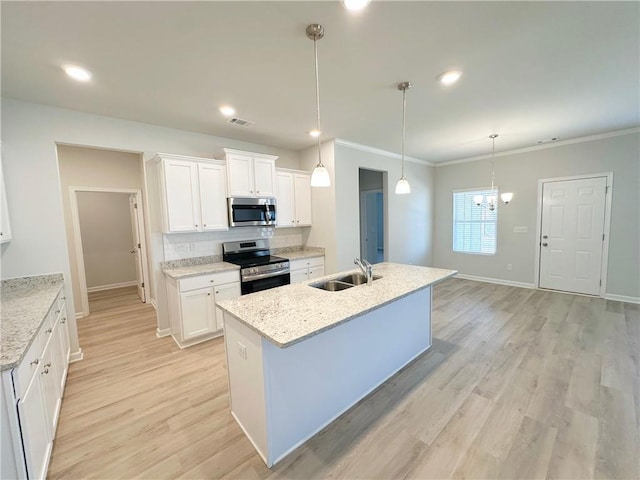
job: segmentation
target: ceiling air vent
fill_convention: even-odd
[[[241,119],[237,117],[232,117],[227,120],[228,123],[239,126],[245,127],[249,127],[254,126],[255,122],[242,119]]]

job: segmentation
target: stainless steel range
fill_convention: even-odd
[[[271,255],[268,240],[264,239],[223,243],[223,260],[240,266],[241,282],[241,291],[242,295],[290,284],[290,267],[288,259]]]

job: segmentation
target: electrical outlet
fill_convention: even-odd
[[[513,231],[515,233],[528,233],[528,226],[514,226]]]
[[[509,263],[506,268],[508,271],[512,271],[512,267],[513,268],[511,263]]]
[[[237,342],[239,356],[244,359],[248,358],[247,357],[246,346],[239,342]]]

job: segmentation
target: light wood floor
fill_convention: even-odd
[[[638,306],[584,297],[451,279],[434,288],[434,347],[271,470],[267,469],[229,413],[223,341],[218,339],[181,351],[170,338],[156,339],[154,310],[138,301],[132,288],[90,295],[92,315],[79,321],[79,334],[85,360],[71,365],[49,472],[49,478],[157,479],[164,478],[237,478],[241,479],[382,478],[488,478],[639,479],[640,425],[640,323]]]

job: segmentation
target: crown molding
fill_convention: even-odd
[[[390,158],[401,160],[402,156],[399,154],[380,149],[339,138],[334,138],[335,144],[349,148]],[[405,161],[407,161],[424,165],[434,167],[434,163],[424,160],[411,157],[405,155]]]
[[[640,133],[640,127],[633,128],[597,134],[549,143],[500,152],[495,154],[495,157],[509,156],[510,155],[524,153],[580,143],[614,137],[627,135],[636,133]],[[489,159],[493,158],[491,154],[484,155],[432,164],[434,167],[440,167]]]

